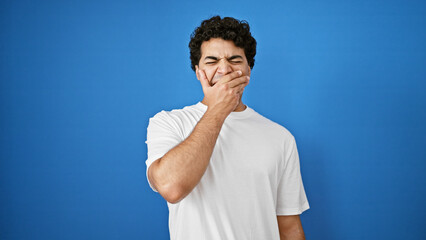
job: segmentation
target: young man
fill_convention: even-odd
[[[246,105],[241,100],[244,88],[248,85],[256,51],[256,41],[251,35],[249,25],[244,21],[239,21],[233,18],[216,16],[203,22],[193,33],[189,44],[192,67],[202,86],[205,99],[193,105],[170,111],[162,111],[150,118],[147,134],[148,157],[146,161],[148,182],[153,190],[160,193],[167,202],[169,210],[169,227],[171,239],[188,240],[216,240],[221,239],[234,240],[243,240],[305,239],[299,215],[309,207],[301,178],[299,160],[295,139],[286,128],[262,116]]]

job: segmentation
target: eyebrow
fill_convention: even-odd
[[[234,55],[226,59],[229,60],[227,61],[233,60],[237,58],[239,58],[243,59],[243,57],[239,55]],[[213,60],[217,61],[218,59],[217,57],[213,56],[206,56],[204,60],[210,59]]]

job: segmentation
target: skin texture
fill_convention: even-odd
[[[278,226],[279,226],[280,238],[282,240],[305,240],[305,237],[302,225],[300,220],[300,216],[298,215],[294,215],[290,216],[277,216]]]
[[[233,42],[217,38],[213,38],[208,41],[203,42],[201,46],[201,56],[200,61],[196,68],[196,75],[201,84],[204,94],[202,102],[207,106],[207,110],[188,137],[168,152],[161,158],[153,162],[148,170],[148,179],[168,203],[177,203],[187,196],[199,182],[207,169],[216,141],[226,117],[233,111],[243,111],[246,107],[241,100],[244,89],[249,83],[249,79],[251,72],[243,49],[235,46]],[[299,237],[301,232],[303,237],[303,230],[300,221],[291,216],[277,216],[281,239],[305,239]]]

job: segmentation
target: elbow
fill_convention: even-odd
[[[166,186],[160,189],[159,192],[166,201],[172,204],[175,204],[180,202],[185,196],[186,195],[182,193],[184,192],[178,189],[180,188],[176,187],[170,186],[168,187]]]
[[[173,184],[166,181],[159,181],[159,180],[156,173],[158,173],[158,165],[160,161],[155,161],[152,165],[148,170],[148,176],[149,180],[153,185],[154,187],[158,192],[166,201],[170,203],[175,204],[179,202],[186,196],[185,191],[183,191],[181,187],[177,184]]]

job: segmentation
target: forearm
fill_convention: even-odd
[[[291,216],[277,216],[280,235],[280,239],[283,240],[305,240],[304,230],[303,229],[301,221],[299,215],[295,215]]]
[[[303,233],[296,233],[294,234],[286,234],[280,235],[280,240],[305,240],[305,237]]]
[[[218,136],[226,116],[217,109],[208,109],[195,127],[190,135],[183,141],[164,155],[159,161],[154,172],[153,170],[153,176],[159,191],[163,196],[168,195],[172,195],[169,202],[178,202],[191,192],[201,179],[208,165]]]

